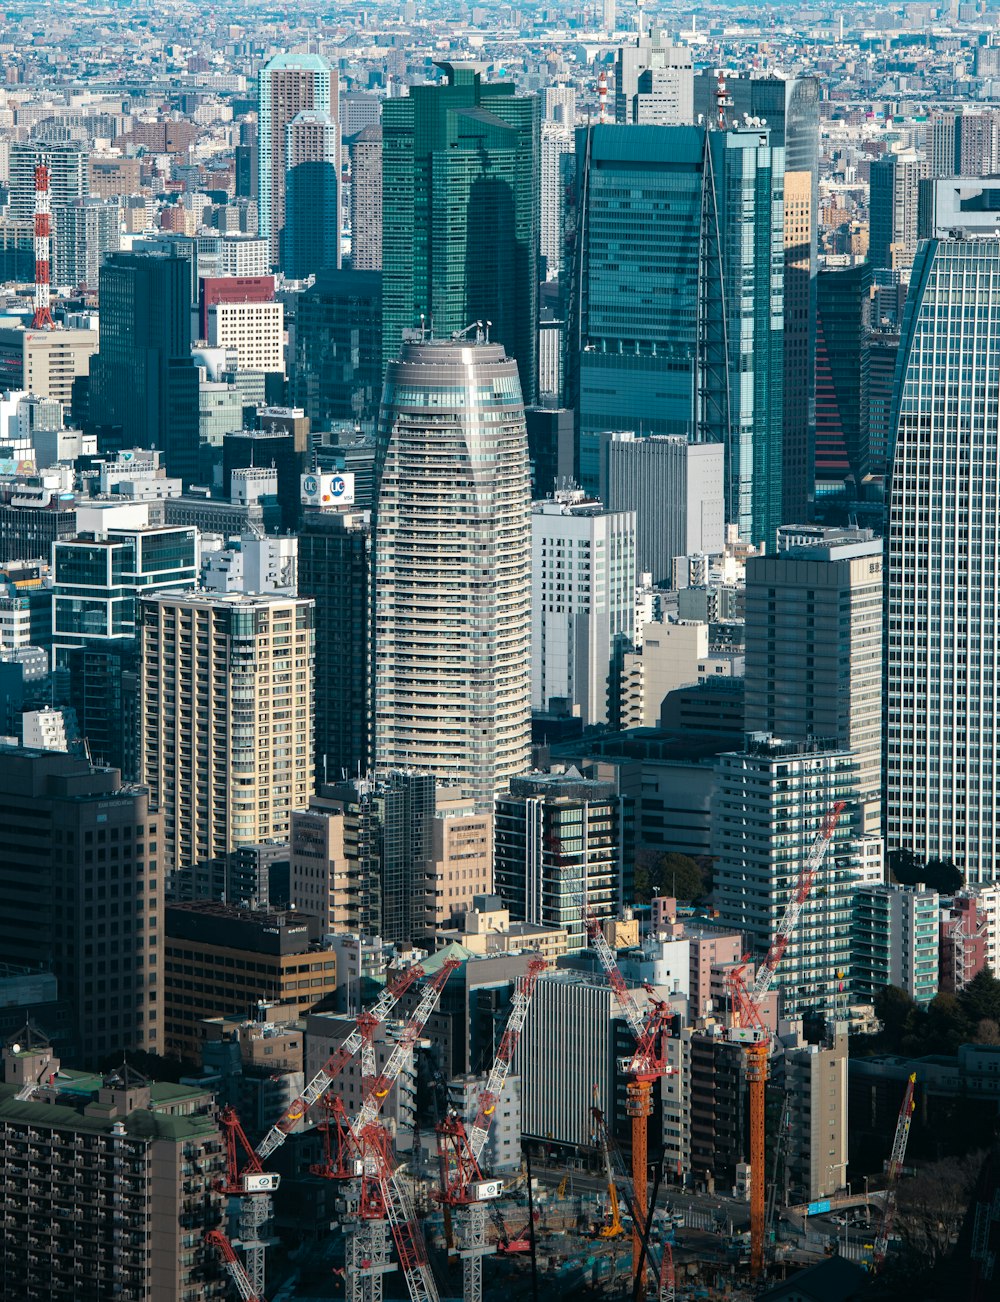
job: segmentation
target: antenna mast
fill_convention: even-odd
[[[51,220],[50,189],[50,172],[47,158],[42,156],[35,168],[34,244],[35,272],[33,329],[53,329],[54,325],[50,309],[50,278]]]

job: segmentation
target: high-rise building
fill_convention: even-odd
[[[288,837],[290,810],[302,807],[313,789],[313,738],[314,607],[312,601],[231,593],[156,594],[142,599],[139,610],[141,658],[139,769],[155,804],[164,814],[163,862],[171,894],[191,898],[220,898],[225,887],[227,858],[237,845]]]
[[[741,931],[757,958],[764,958],[794,890],[799,873],[824,818],[838,800],[852,801],[857,786],[853,754],[823,741],[784,742],[765,734],[751,734],[745,751],[720,755],[712,804],[712,839],[715,878],[714,894],[721,924]],[[862,856],[850,818],[841,818],[774,979],[784,1017],[816,1009],[829,1015],[846,1006],[850,964],[852,903],[859,883],[882,879],[881,862]]]
[[[937,890],[872,883],[858,888],[855,895],[851,927],[851,985],[854,999],[870,1004],[886,985],[902,988],[917,1002],[927,1004],[937,995],[939,983],[939,899]]]
[[[938,857],[956,863],[972,885],[998,877],[996,847],[1000,833],[1000,704],[996,674],[1000,623],[995,540],[1000,529],[1000,490],[995,472],[998,442],[993,386],[1000,360],[1000,317],[992,314],[1000,300],[1000,238],[932,240],[922,245],[914,269],[902,334],[901,360],[894,400],[894,441],[888,497],[886,554],[884,817],[886,849],[910,848],[920,861]]]
[[[340,240],[340,125],[324,110],[310,109],[301,111],[286,125],[285,223],[282,232],[282,269],[287,278],[302,279],[326,269],[339,267],[341,259]]]
[[[890,154],[872,161],[870,169],[870,216],[869,261],[873,269],[909,270],[916,255],[919,201],[919,181],[931,175],[931,163],[911,151],[903,154]]]
[[[40,1291],[53,1302],[72,1302],[85,1296],[139,1298],[152,1302],[205,1302],[226,1297],[230,1287],[203,1235],[223,1218],[225,1198],[218,1190],[226,1175],[225,1139],[214,1113],[214,1098],[209,1090],[148,1081],[124,1064],[106,1078],[66,1069],[37,1038],[4,1051],[4,1084],[0,1085],[0,1142],[6,1155],[4,1177],[8,1204],[0,1231],[0,1269],[5,1295],[26,1297]],[[26,1100],[20,1092],[41,1078],[38,1086]]]
[[[679,436],[639,436],[627,431],[603,434],[600,477],[602,499],[610,511],[634,511],[636,519],[636,552],[637,574],[650,573],[654,584],[673,584],[673,558],[695,554],[721,555],[725,543],[724,504],[724,460],[722,444],[694,444]]]
[[[310,53],[286,53],[274,56],[260,71],[258,89],[258,210],[260,235],[269,241],[272,266],[280,265],[282,235],[286,219],[287,127],[298,114],[309,109],[331,114],[336,111],[338,92],[338,76],[322,56]]]
[[[88,752],[96,763],[120,769],[126,783],[138,779],[139,659],[138,639],[134,635],[92,640],[69,650],[66,657],[69,673],[68,701],[77,714],[80,736],[87,741]]]
[[[851,481],[857,494],[871,467],[869,440],[869,313],[871,270],[867,262],[846,268],[824,268],[817,279],[816,356],[816,441],[815,466],[816,496],[844,492],[845,483]]]
[[[351,165],[350,213],[351,217],[351,266],[357,271],[380,271],[382,266],[382,126],[376,122],[367,126],[351,139],[349,146]]]
[[[187,380],[197,385],[197,374],[190,356],[192,289],[190,259],[179,255],[121,252],[109,255],[100,269],[101,328],[99,350],[91,360],[88,402],[89,426],[98,433],[101,450],[154,446],[164,451],[167,473],[188,482],[196,478],[198,465],[198,438],[197,407],[191,420],[179,421],[176,399]]]
[[[312,287],[299,297],[296,312],[294,361],[290,375],[292,401],[304,410],[314,428],[322,428],[333,422],[358,422],[364,430],[374,431],[383,382],[382,345],[382,277],[379,271],[344,270],[321,273]]]
[[[810,76],[793,78],[725,76],[726,117],[729,122],[738,122],[746,116],[766,120],[773,146],[784,147],[783,414],[782,523],[812,519],[815,426],[814,393],[819,147],[819,79]],[[719,78],[713,73],[701,73],[695,79],[695,112],[711,122],[717,119]]]
[[[99,282],[99,271],[106,254],[119,250],[119,206],[117,201],[87,197],[78,199],[53,210],[52,280],[54,284],[76,289],[82,285],[95,290]]]
[[[696,127],[598,126],[577,132],[575,288],[567,348],[567,396],[579,409],[579,481],[589,493],[600,491],[600,435],[609,429],[684,436],[693,442],[716,442],[725,446],[727,523],[738,525],[740,536],[757,543],[772,540],[782,517],[783,407],[783,150],[771,147],[768,127],[743,126],[723,132]],[[636,242],[645,250],[641,264],[631,254]],[[646,196],[639,205],[633,196],[639,190]]]
[[[788,742],[804,742],[814,737],[826,737],[854,755],[856,784],[850,810],[859,834],[876,837],[880,834],[881,750],[882,542],[866,532],[813,527],[800,531],[797,544],[785,548],[779,535],[779,553],[749,559],[746,566],[745,679],[745,720],[748,733],[770,733]]]
[[[690,48],[670,45],[661,30],[653,29],[647,34],[640,32],[635,43],[619,48],[616,61],[615,121],[619,124],[689,125],[694,122],[694,88],[692,54]]]
[[[89,154],[87,145],[79,141],[70,141],[47,143],[32,140],[11,142],[9,171],[10,215],[19,219],[29,219],[33,217],[35,206],[35,169],[44,161],[49,170],[50,201],[53,213],[74,200],[86,197],[90,193],[89,170]],[[58,229],[53,219],[53,228],[56,233]]]
[[[618,679],[622,655],[632,649],[635,635],[636,519],[634,511],[608,511],[576,489],[533,504],[531,519],[532,561],[532,707],[534,711],[563,713],[581,717],[584,727],[618,721]]]
[[[301,475],[305,471],[309,444],[310,423],[301,408],[279,408],[263,407],[257,413],[260,428],[252,430],[236,430],[226,433],[223,438],[223,490],[228,496],[236,493],[236,478],[239,471],[270,468],[276,472],[278,498],[281,511],[281,526],[286,531],[295,531],[301,512]]]
[[[284,328],[283,303],[279,300],[254,301],[244,298],[237,301],[221,301],[209,303],[206,310],[207,342],[210,347],[233,351],[236,355],[238,369],[284,375]]]
[[[48,751],[0,747],[0,803],[4,848],[0,861],[0,949],[7,963],[51,970],[58,980],[60,996],[69,1003],[89,1063],[125,1049],[159,1052],[162,1047],[162,949],[159,942],[164,894],[162,816],[153,809],[146,789],[123,785],[118,769],[94,768],[82,757]]]
[[[371,529],[364,512],[306,509],[299,532],[298,594],[315,600],[316,685],[315,733],[316,781],[331,782],[367,773],[370,754],[369,708],[370,624],[369,620]]]
[[[544,263],[545,276],[549,279],[558,277],[562,267],[564,233],[565,187],[564,166],[562,156],[573,152],[575,141],[574,133],[569,127],[546,121],[541,124],[540,169],[540,253]]]
[[[386,100],[383,106],[383,352],[386,359],[395,357],[404,331],[425,325],[444,338],[479,321],[490,322],[490,337],[503,345],[517,364],[524,401],[534,401],[537,384],[539,197],[539,103],[536,96],[517,96],[512,81],[485,83],[471,65],[444,64],[448,84],[414,86],[407,97]]]
[[[495,887],[512,919],[566,930],[569,949],[587,948],[581,908],[586,904],[598,918],[614,918],[632,898],[631,868],[633,861],[633,801],[617,792],[615,784],[582,777],[575,769],[567,772],[538,773],[512,780],[509,792],[498,797],[495,811],[494,856]]]
[[[994,113],[977,109],[962,111],[942,111],[933,115],[931,126],[930,159],[932,177],[983,177],[995,174],[1000,153],[999,122]]]
[[[529,477],[524,412],[516,364],[498,344],[423,339],[403,344],[400,355],[388,363],[377,445],[375,508],[373,514],[373,689],[374,759],[376,770],[411,768],[462,782],[484,808],[529,763],[530,627]]]

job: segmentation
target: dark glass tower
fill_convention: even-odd
[[[373,430],[377,416],[383,377],[382,348],[382,274],[377,271],[340,270],[321,273],[312,287],[298,299],[295,336],[295,361],[291,377],[292,404],[304,409],[314,428],[322,429],[331,422],[356,421],[366,430]]]
[[[485,84],[471,66],[443,64],[447,85],[414,86],[406,98],[385,100],[383,111],[383,248],[384,300],[383,353],[387,359],[397,356],[403,331],[420,326],[422,317],[440,338],[480,321],[492,323],[490,334],[517,362],[525,402],[533,402],[537,385],[538,266],[540,209],[539,101],[536,96],[517,97],[511,82]]]
[[[190,399],[197,386],[197,373],[191,359],[191,264],[188,258],[171,255],[126,252],[111,254],[100,270],[101,331],[99,352],[91,361],[89,404],[90,425],[98,434],[102,451],[126,447],[156,447],[164,450],[167,473],[189,481],[196,477],[198,460],[198,404]]]

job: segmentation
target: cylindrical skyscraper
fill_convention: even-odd
[[[914,262],[897,369],[885,563],[884,817],[886,849],[910,848],[921,862],[935,857],[953,861],[973,884],[996,878],[1000,820],[1000,453],[997,377],[1000,373],[1000,238],[928,240]]]
[[[379,423],[373,527],[374,755],[376,769],[413,768],[464,783],[482,807],[491,807],[494,794],[530,765],[530,576],[529,473],[524,413],[516,363],[496,344],[424,339],[404,343],[399,357],[388,364]]]

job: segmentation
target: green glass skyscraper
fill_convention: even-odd
[[[448,84],[413,87],[406,98],[386,100],[383,107],[383,355],[387,360],[398,356],[403,331],[425,325],[442,338],[477,321],[491,322],[490,334],[517,362],[525,402],[533,402],[537,385],[537,279],[540,209],[539,102],[537,96],[517,97],[513,83],[484,83],[471,66],[443,64]]]

